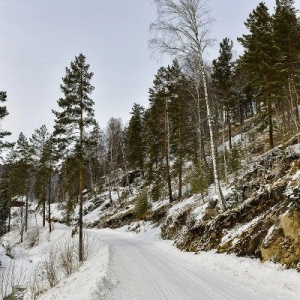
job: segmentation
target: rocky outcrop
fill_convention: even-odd
[[[292,208],[287,211],[287,212],[280,216],[278,222],[270,228],[268,233],[260,247],[262,259],[264,261],[270,260],[281,263],[300,270],[300,210]]]
[[[192,208],[187,206],[174,217],[166,219],[162,227],[162,234],[164,238],[173,239],[178,248],[187,251],[204,251],[215,250],[219,253],[233,253],[237,255],[258,258],[264,261],[271,261],[281,263],[289,267],[300,270],[300,207],[299,203],[300,195],[299,189],[300,179],[300,166],[298,154],[288,155],[282,150],[274,149],[263,156],[255,163],[252,169],[235,183],[235,188],[240,190],[229,197],[228,202],[236,204],[220,214],[216,209],[207,207],[202,214],[201,219],[196,222],[190,216]]]

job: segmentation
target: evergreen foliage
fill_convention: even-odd
[[[233,173],[236,175],[238,170],[241,168],[241,161],[243,156],[242,149],[240,144],[235,144],[229,152],[228,163],[228,168],[229,173]]]
[[[140,169],[144,174],[145,156],[145,152],[144,123],[144,117],[145,111],[143,107],[138,104],[134,103],[131,114],[132,115],[126,130],[126,155],[130,168],[136,169]]]
[[[106,173],[107,165],[107,155],[104,130],[103,132],[97,122],[93,127],[88,137],[87,142],[84,147],[84,159],[86,168],[87,178],[88,185],[94,197],[96,197],[96,193],[101,190],[103,183],[101,179]]]
[[[64,97],[59,99],[57,103],[61,111],[52,110],[55,116],[54,137],[59,147],[60,154],[65,156],[67,155],[66,150],[74,149],[73,150],[75,154],[74,158],[78,163],[78,175],[79,185],[78,189],[79,201],[79,218],[78,222],[79,228],[79,261],[83,261],[84,254],[83,243],[83,204],[84,172],[83,168],[84,158],[83,151],[86,140],[84,135],[84,131],[89,129],[95,123],[93,106],[94,102],[90,97],[90,95],[94,89],[90,82],[93,76],[93,72],[89,72],[90,65],[86,63],[86,59],[83,54],[79,54],[66,70],[66,75],[62,78],[63,82],[60,87]]]
[[[243,64],[244,64],[249,75],[249,80],[248,85],[253,88],[255,97],[257,100],[256,104],[258,111],[263,113],[266,117],[268,121],[269,133],[269,144],[270,148],[274,148],[273,127],[273,123],[274,105],[275,99],[274,95],[278,88],[278,72],[277,72],[275,55],[277,50],[274,39],[273,30],[272,18],[265,3],[261,2],[250,14],[245,24],[249,32],[238,39],[245,49],[242,59]]]
[[[32,148],[33,154],[33,160],[35,167],[34,171],[35,179],[34,192],[36,197],[39,201],[39,205],[42,204],[43,226],[45,226],[46,216],[46,201],[48,197],[48,221],[50,224],[50,215],[51,181],[52,176],[55,157],[54,156],[54,146],[52,138],[46,126],[43,125],[39,128],[34,130],[34,132],[29,140]],[[48,227],[51,229],[51,226]]]
[[[28,224],[28,218],[29,198],[32,186],[33,178],[33,152],[28,140],[22,132],[21,132],[16,143],[14,148],[10,152],[7,159],[7,163],[11,166],[9,174],[9,192],[12,197],[20,197],[24,201],[25,197],[25,218],[24,222],[25,226],[24,228],[27,232]]]
[[[136,216],[138,219],[142,219],[145,215],[148,210],[149,206],[148,199],[148,194],[147,189],[143,189],[138,195],[136,198],[135,212]]]
[[[163,194],[163,186],[160,180],[158,180],[154,182],[150,191],[150,196],[153,202],[159,201],[162,198]]]
[[[273,31],[275,44],[277,49],[276,56],[276,65],[278,76],[278,84],[282,87],[276,91],[278,102],[278,106],[283,113],[286,113],[288,117],[285,122],[290,124],[293,131],[299,131],[299,109],[296,109],[299,105],[298,95],[300,75],[299,71],[300,47],[300,25],[296,10],[294,7],[294,0],[277,0],[276,3],[275,12],[273,16]]]
[[[190,176],[190,178],[191,192],[195,194],[200,194],[200,195],[203,201],[205,195],[207,195],[209,185],[212,183],[212,175],[211,170],[200,161],[196,165],[193,169],[192,173]]]
[[[220,54],[218,58],[212,61],[213,68],[212,79],[212,85],[216,88],[217,94],[221,97],[222,101],[223,109],[222,109],[226,114],[226,120],[228,132],[229,148],[230,149],[232,148],[231,135],[231,113],[233,106],[232,90],[233,82],[233,70],[234,64],[232,60],[233,55],[232,51],[233,47],[233,43],[229,38],[224,38],[220,44],[220,48],[219,52]]]
[[[5,131],[0,131],[0,152],[3,148],[12,147],[13,145],[13,144],[8,142],[4,142],[2,139],[7,136],[11,135],[11,132]],[[1,120],[6,116],[9,114],[7,109],[6,106],[2,105],[4,106],[0,106],[0,120]],[[7,100],[7,93],[3,91],[0,91],[0,103],[5,103]]]
[[[0,180],[0,237],[8,231],[7,224],[7,219],[9,218],[10,208],[10,201],[9,180],[9,166],[4,164]]]

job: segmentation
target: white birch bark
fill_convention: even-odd
[[[220,202],[220,203],[223,208],[227,207],[223,196],[221,187],[219,179],[217,166],[216,151],[214,143],[213,133],[212,118],[211,111],[208,94],[207,83],[205,75],[203,68],[202,68],[201,72],[204,89],[205,99],[207,112],[210,140],[211,154],[213,166],[213,170],[215,187],[216,193]]]

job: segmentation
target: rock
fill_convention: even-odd
[[[217,210],[213,208],[209,208],[209,205],[205,210],[203,215],[202,220],[205,221],[214,217],[218,215],[218,211]]]
[[[141,170],[136,170],[129,172],[123,176],[122,180],[121,181],[121,186],[124,187],[128,185],[133,183],[135,180],[137,178],[142,176],[142,174]]]
[[[292,210],[287,213],[281,216],[280,221],[281,226],[283,230],[285,236],[288,237],[292,238],[295,242],[300,242],[300,211],[296,210]]]
[[[210,199],[208,202],[207,208],[210,209],[214,209],[218,203],[218,200],[213,198],[214,199]]]

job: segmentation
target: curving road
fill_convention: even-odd
[[[191,260],[184,259],[184,255],[175,251],[167,251],[162,242],[155,242],[143,239],[126,234],[109,230],[102,230],[99,236],[105,242],[109,244],[112,255],[111,271],[117,279],[117,283],[112,292],[112,298],[116,300],[162,300],[166,299],[171,300],[227,300],[232,300],[239,299],[243,300],[254,299],[286,299],[278,296],[275,291],[264,290],[260,287],[258,292],[255,286],[245,284],[245,280],[237,277],[220,275],[215,271],[204,269],[196,263]]]

